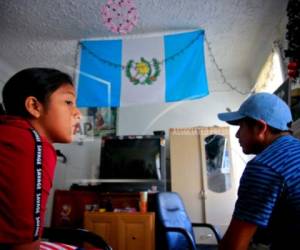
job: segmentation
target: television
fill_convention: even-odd
[[[145,135],[143,136],[108,136],[102,138],[100,159],[99,176],[100,183],[118,183],[118,188],[122,182],[125,189],[139,189],[143,190],[151,187],[151,185],[156,185],[159,191],[164,188],[166,180],[165,155],[165,140],[163,136],[159,135]],[[126,183],[131,185],[125,185]]]

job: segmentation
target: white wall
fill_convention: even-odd
[[[236,111],[240,104],[246,97],[226,88],[226,86],[222,86],[223,91],[213,91],[208,96],[198,100],[174,103],[170,104],[161,104],[145,105],[120,108],[118,112],[117,131],[117,135],[138,135],[151,134],[156,130],[164,130],[168,139],[169,134],[168,132],[170,128],[207,126],[213,126],[217,125],[224,126],[225,124],[217,119],[217,113],[222,112],[226,112],[226,107]],[[84,142],[81,146],[77,142],[68,145],[58,144],[54,146],[59,149],[67,156],[67,163],[61,163],[59,158],[58,162],[53,189],[65,189],[69,188],[73,180],[92,178],[96,177],[95,170],[99,166],[100,152],[100,139],[96,137],[95,141],[89,142]],[[241,173],[244,167],[243,155],[234,137],[235,130],[232,127],[232,139],[234,170],[237,185]],[[249,89],[247,78],[234,81],[231,84],[238,85],[243,90]],[[52,210],[52,195],[49,201],[46,223],[50,223],[50,219]],[[208,88],[213,89],[219,85],[211,83]]]
[[[236,110],[246,96],[239,94],[217,80],[214,74],[213,80],[209,80],[209,88],[211,92],[209,95],[199,100],[172,103],[170,104],[161,104],[145,105],[120,108],[118,112],[117,135],[138,135],[151,134],[156,130],[164,130],[168,139],[168,129],[172,128],[187,127],[225,125],[217,119],[217,113],[226,111],[226,107],[232,110]],[[81,145],[75,142],[69,145],[57,144],[54,146],[66,155],[67,159],[67,163],[62,163],[59,157],[54,181],[54,185],[49,198],[47,214],[46,215],[46,224],[50,226],[53,202],[53,194],[55,189],[68,189],[74,180],[87,179],[96,177],[96,171],[99,164],[100,154],[100,138],[96,138],[93,142],[85,142]],[[235,128],[231,128],[232,132],[232,147],[235,179],[236,187],[247,158],[242,154],[239,146],[234,138]],[[1,75],[0,80],[0,91],[2,92],[3,85],[12,74],[16,72],[13,67],[0,60],[0,71]],[[230,81],[235,86],[239,86],[239,89],[243,91],[249,90],[249,79],[241,77],[242,78]],[[168,140],[167,141],[167,151],[168,149]],[[3,100],[1,95],[0,101]]]
[[[118,110],[117,135],[142,135],[151,134],[156,130],[164,130],[168,139],[168,132],[170,128],[192,127],[203,126],[213,126],[217,125],[224,126],[225,124],[217,119],[217,113],[222,112],[226,112],[226,107],[235,111],[246,97],[235,92],[231,91],[226,91],[222,92],[213,92],[206,97],[198,100],[174,103],[170,104],[159,104],[124,107]],[[81,145],[75,142],[67,145],[61,144],[55,144],[56,148],[61,150],[66,156],[68,160],[65,164],[59,162],[57,169],[55,184],[55,188],[68,188],[73,180],[91,178],[95,177],[95,169],[99,165],[100,151],[100,138],[95,138],[95,140],[90,142],[85,142]],[[247,80],[239,80],[240,86],[247,86]]]
[[[0,102],[2,102],[2,89],[5,83],[12,74],[13,74],[14,70],[12,66],[0,59]]]
[[[233,90],[223,83],[218,73],[210,71],[210,75],[208,75],[209,87],[211,93],[206,97],[199,100],[172,103],[170,104],[161,104],[145,105],[120,108],[118,112],[117,135],[138,135],[151,134],[156,130],[164,130],[168,139],[168,129],[172,128],[187,127],[225,125],[217,119],[217,113],[226,111],[226,108],[233,110],[237,109],[240,104],[246,97]],[[48,209],[46,216],[46,225],[50,225],[53,201],[53,193],[55,189],[68,189],[74,180],[93,178],[96,176],[96,170],[99,164],[100,154],[100,138],[96,138],[93,142],[84,142],[81,146],[77,142],[68,145],[56,144],[55,147],[60,150],[67,156],[67,163],[62,163],[59,157],[52,191],[49,198]],[[239,178],[245,164],[245,157],[241,152],[239,146],[234,138],[234,132],[232,133],[233,157],[235,178],[237,187]],[[0,90],[2,90],[3,85],[12,74],[18,70],[0,59]],[[234,86],[238,86],[239,90],[244,91],[249,91],[251,81],[245,76],[241,76],[237,79],[228,81]],[[167,151],[168,149],[168,140],[167,141]],[[23,65],[26,67],[31,65]]]
[[[178,102],[170,104],[162,104],[128,107],[121,108],[118,117],[118,131],[120,135],[133,134],[151,134],[155,130],[165,130],[167,135],[169,128],[205,126],[211,126],[223,124],[217,118],[217,113],[222,112],[226,112],[226,108],[235,109],[237,108],[245,96],[240,95],[232,92],[213,92],[208,96],[198,100],[182,102]]]

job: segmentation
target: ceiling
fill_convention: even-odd
[[[258,70],[261,66],[269,53],[274,40],[282,37],[285,27],[287,0],[143,0],[135,0],[139,15],[138,24],[130,34],[137,35],[171,32],[199,28],[204,28],[209,47],[206,46],[206,60],[208,75],[211,79],[217,78],[221,70],[228,79],[236,79],[242,76],[248,77],[249,81],[253,81],[257,75]],[[0,0],[0,62],[3,66],[0,70],[0,80],[4,82],[9,70],[14,71],[25,67],[38,66],[49,66],[54,67],[75,66],[77,41],[84,38],[103,38],[116,36],[103,25],[100,14],[100,8],[107,0]]]

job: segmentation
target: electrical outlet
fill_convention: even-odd
[[[204,234],[206,235],[203,234],[199,236],[200,241],[202,241],[207,240],[212,238],[214,236],[211,234]]]

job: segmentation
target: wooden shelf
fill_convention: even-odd
[[[95,191],[61,190],[56,190],[54,196],[54,200],[52,214],[51,227],[70,227],[74,228],[83,226],[84,211],[93,209],[97,210],[100,208],[107,208],[108,203],[112,210],[113,209],[118,208],[120,209],[128,207],[135,208],[138,210],[138,206],[140,195],[138,192],[126,193],[121,193],[99,192]],[[154,202],[154,198],[155,194],[149,192],[148,197],[148,211],[153,211]]]

